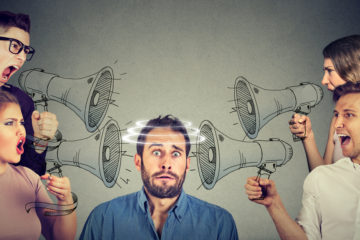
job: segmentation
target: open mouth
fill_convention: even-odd
[[[6,83],[10,78],[12,74],[16,72],[19,68],[18,66],[9,66],[2,72],[1,81],[2,82]]]
[[[22,138],[20,138],[17,144],[16,149],[18,154],[23,154],[24,150],[23,145],[24,147],[25,139],[23,136]]]
[[[345,145],[349,143],[351,139],[351,137],[347,135],[343,134],[338,134],[338,135],[341,145]]]

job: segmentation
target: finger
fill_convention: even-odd
[[[255,176],[247,178],[247,182],[246,183],[251,185],[258,186],[258,183],[256,179],[258,178]]]
[[[57,120],[56,119],[56,115],[50,112],[43,112],[40,114],[40,118],[43,119]]]
[[[33,111],[32,115],[32,119],[35,120],[39,120],[40,118],[40,113],[36,110],[34,111]]]
[[[261,187],[259,186],[253,186],[249,184],[247,184],[243,187],[245,187],[246,192],[251,192],[255,193],[257,192],[261,192]]]
[[[261,198],[262,192],[259,192],[255,193],[249,192],[248,194],[247,192],[248,198],[249,200],[258,199],[260,196]]]
[[[261,186],[265,186],[265,187],[269,185],[270,184],[270,180],[266,178],[261,178],[259,183]]]
[[[305,115],[302,115],[298,120],[299,123],[304,124],[306,122],[307,118]]]
[[[41,176],[41,179],[46,180],[50,179],[51,175],[49,173],[45,173],[45,174]]]

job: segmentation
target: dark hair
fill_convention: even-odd
[[[10,93],[6,91],[4,91],[1,87],[0,90],[0,111],[3,107],[3,106],[9,103],[14,103],[18,105],[20,105],[16,97]]]
[[[324,58],[329,58],[332,62],[336,71],[342,79],[348,82],[354,82],[352,83],[360,82],[360,35],[353,35],[345,37],[336,40],[327,45],[323,50],[323,54]]]
[[[334,102],[336,102],[340,99],[339,98],[347,94],[354,93],[360,93],[360,83],[356,83],[348,82],[346,84],[336,87],[333,94],[333,98]]]
[[[137,153],[142,157],[143,153],[144,145],[146,141],[147,134],[152,130],[155,128],[164,128],[168,127],[172,129],[172,130],[176,132],[180,132],[184,137],[185,138],[186,150],[186,156],[187,158],[190,150],[190,140],[186,129],[181,121],[177,118],[171,115],[167,115],[163,117],[160,116],[156,118],[149,120],[144,128],[142,128],[137,140]]]
[[[30,33],[30,19],[29,15],[23,14],[21,13],[17,14],[7,11],[0,11],[0,27],[4,28],[5,29],[5,33],[10,27],[16,27],[21,29],[28,33]]]

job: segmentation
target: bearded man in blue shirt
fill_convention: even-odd
[[[190,163],[190,141],[186,129],[181,121],[170,115],[159,117],[148,121],[147,125],[140,132],[137,143],[137,153],[134,158],[136,168],[140,171],[144,186],[140,191],[128,195],[122,196],[101,204],[92,211],[86,222],[79,239],[147,239],[207,239],[238,239],[236,226],[231,214],[224,209],[186,194],[182,188]]]

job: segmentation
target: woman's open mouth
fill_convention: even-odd
[[[23,147],[25,142],[25,138],[23,137],[21,137],[18,142],[16,147],[17,153],[21,155],[22,153],[23,155],[24,149]]]

